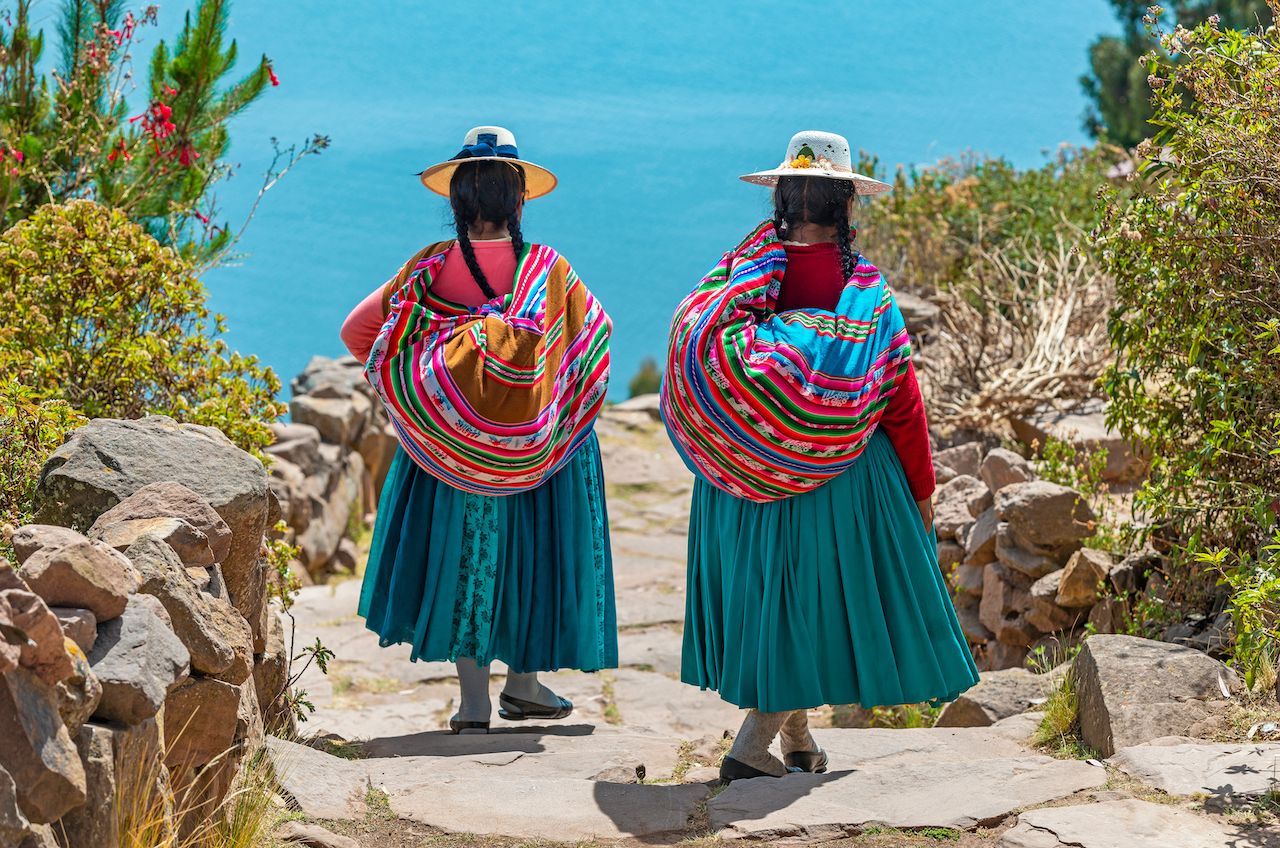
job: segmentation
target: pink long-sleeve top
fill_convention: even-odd
[[[343,342],[352,355],[362,362],[366,361],[375,340],[386,318],[383,308],[383,299],[387,282],[372,291],[351,312],[343,323],[340,334]],[[445,299],[471,307],[483,305],[487,299],[472,275],[456,242],[448,251],[443,264],[432,284],[433,291]],[[472,241],[478,263],[488,282],[499,297],[512,291],[517,263],[510,238],[501,239]]]

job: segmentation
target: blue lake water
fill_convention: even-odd
[[[615,320],[613,396],[622,396],[642,357],[661,354],[673,305],[741,234],[770,211],[767,190],[736,181],[736,175],[778,164],[792,131],[811,128],[840,132],[888,166],[924,164],[968,150],[1003,155],[1022,167],[1039,165],[1059,143],[1086,141],[1080,127],[1084,105],[1077,79],[1086,70],[1088,43],[1101,32],[1115,30],[1106,0],[1037,4],[1012,0],[818,3],[698,2],[446,4],[406,0],[347,2],[235,0],[230,29],[246,57],[270,54],[282,83],[234,123],[232,156],[243,168],[221,191],[222,206],[233,224],[249,205],[270,156],[269,138],[298,142],[315,131],[332,136],[332,149],[306,162],[269,194],[242,244],[245,259],[207,275],[214,307],[228,316],[230,343],[274,366],[286,381],[314,354],[340,354],[338,327],[349,308],[425,243],[449,235],[446,201],[425,191],[413,174],[455,152],[469,126],[499,123],[516,132],[523,155],[558,172],[558,191],[526,207],[525,234],[560,249],[603,301]],[[185,3],[162,4],[163,30],[172,30]]]

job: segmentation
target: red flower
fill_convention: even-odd
[[[197,211],[192,212],[198,220],[203,224],[208,226],[211,220],[206,216]]]
[[[268,65],[267,68],[270,80],[273,87],[279,86],[280,82],[272,66]]]
[[[192,145],[188,142],[181,147],[177,152],[177,156],[180,166],[189,167],[201,156]]]
[[[15,159],[20,163],[24,161],[24,154],[19,150],[15,150],[14,155]]]
[[[116,144],[108,156],[108,161],[113,163],[122,157],[126,162],[132,160],[132,156],[127,147],[125,140],[122,138],[117,140]]]

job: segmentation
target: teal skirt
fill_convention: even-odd
[[[786,500],[758,503],[736,498],[699,479],[695,485],[690,525],[686,616],[681,677],[683,682],[718,691],[723,699],[739,706],[769,712],[811,708],[825,704],[857,704],[868,707],[953,699],[979,679],[937,563],[935,536],[924,529],[900,464],[887,436],[877,431],[856,465],[820,488]]]
[[[451,661],[470,656],[482,667],[497,658],[517,672],[549,671],[566,668],[590,671],[617,666],[616,618],[606,505],[598,442],[594,434],[562,469],[536,489],[507,496],[475,495],[453,488],[420,469],[402,449],[396,453],[382,492],[359,607],[369,629],[378,634],[383,645],[408,643],[414,660]]]

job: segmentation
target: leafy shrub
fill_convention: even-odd
[[[859,246],[896,287],[926,292],[953,287],[970,278],[983,256],[995,252],[1019,265],[1055,251],[1060,243],[1075,244],[1079,233],[1088,231],[1098,222],[1097,193],[1106,180],[1105,173],[1121,152],[1105,147],[1082,149],[1063,147],[1042,168],[1019,170],[1005,160],[971,156],[945,160],[928,168],[899,169],[891,181],[895,189],[870,201],[858,212]],[[879,172],[878,161],[864,155],[860,166],[865,174]]]
[[[1274,626],[1280,595],[1275,554],[1265,548],[1277,530],[1280,430],[1280,190],[1280,31],[1253,34],[1219,29],[1210,21],[1190,31],[1181,29],[1162,37],[1165,50],[1180,54],[1176,64],[1148,56],[1158,137],[1139,146],[1146,188],[1127,201],[1113,197],[1096,237],[1106,266],[1115,281],[1118,303],[1110,321],[1110,338],[1119,358],[1106,377],[1112,420],[1125,436],[1145,441],[1154,454],[1150,477],[1136,503],[1153,524],[1156,545],[1172,552],[1171,601],[1185,605],[1211,605],[1215,579],[1223,570],[1231,587],[1255,586],[1271,596],[1249,600],[1253,608],[1271,610],[1260,620],[1237,612],[1237,663],[1256,663],[1257,635]]]
[[[646,357],[641,363],[636,375],[632,378],[628,385],[629,397],[636,397],[640,395],[657,393],[661,387],[661,373],[653,357]]]
[[[137,417],[150,412],[217,427],[242,448],[256,450],[272,441],[268,425],[284,411],[274,398],[281,385],[272,371],[251,358],[230,351],[220,336],[224,329],[222,316],[210,316],[205,304],[207,293],[187,262],[160,244],[118,210],[110,210],[88,201],[74,201],[62,206],[48,205],[0,236],[0,375],[29,389],[32,400],[62,399],[88,417]]]
[[[67,433],[84,421],[66,402],[57,400],[37,401],[30,390],[16,384],[0,382],[0,525],[20,526],[31,521],[30,509],[39,472],[47,456],[63,442]]]

